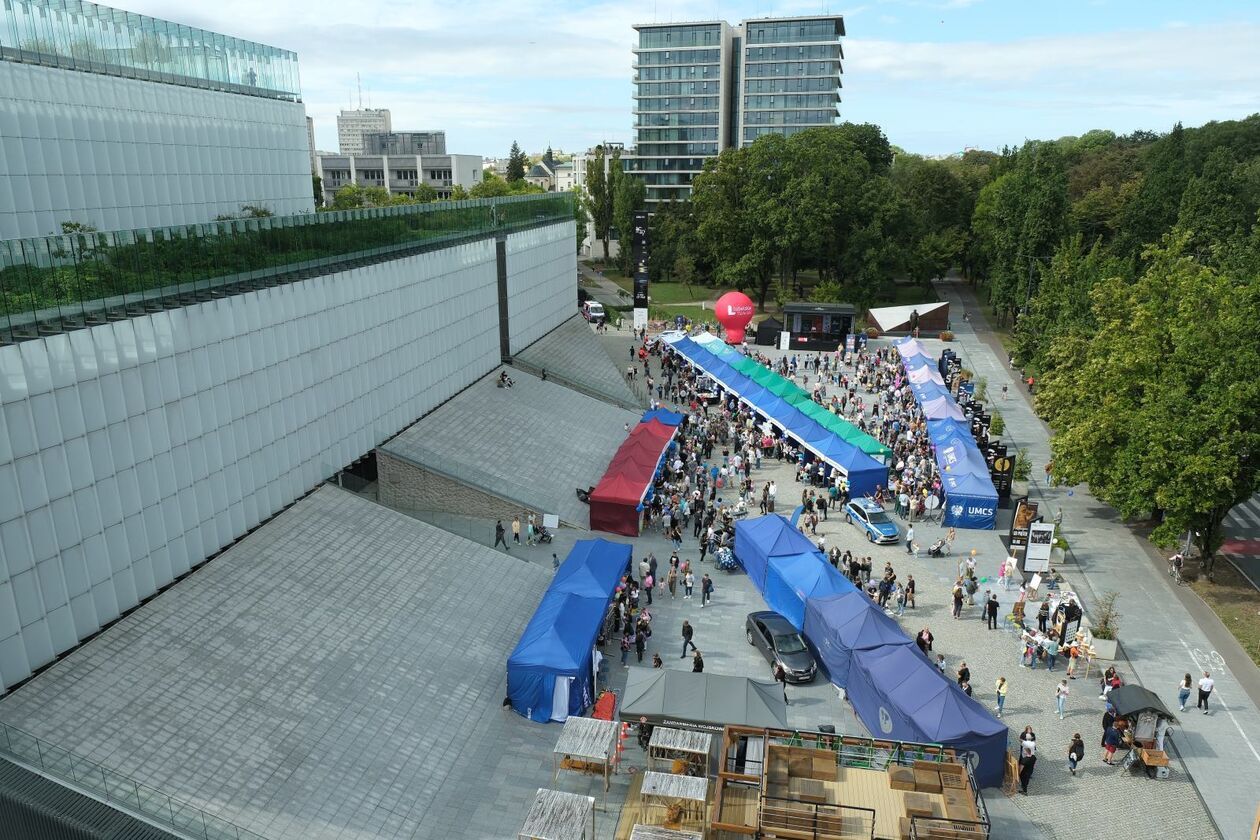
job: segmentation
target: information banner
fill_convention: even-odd
[[[1014,459],[1005,454],[1006,446],[999,446],[1000,451],[994,458],[991,465],[991,478],[1000,499],[1009,499],[1012,490]]]
[[[1015,549],[1027,546],[1030,526],[1037,519],[1038,503],[1029,501],[1026,496],[1017,501],[1016,507],[1009,536],[1011,553],[1015,554]]]
[[[1055,527],[1052,523],[1032,523],[1029,527],[1028,540],[1024,560],[1024,572],[1048,572],[1050,567],[1050,558],[1053,542]]]
[[[649,304],[648,283],[649,238],[648,233],[648,214],[644,211],[638,211],[633,214],[633,221],[632,254],[634,262],[633,305],[636,311],[636,325],[638,320],[637,309],[647,310]]]

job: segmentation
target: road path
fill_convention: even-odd
[[[1224,838],[1248,837],[1257,807],[1257,780],[1260,776],[1260,716],[1255,698],[1260,695],[1260,672],[1208,607],[1191,594],[1172,585],[1157,554],[1106,505],[1093,498],[1086,488],[1047,487],[1035,480],[1030,495],[1050,509],[1063,508],[1063,530],[1072,548],[1064,571],[1083,591],[1087,610],[1100,592],[1119,590],[1120,635],[1124,666],[1170,706],[1176,701],[1174,687],[1183,674],[1210,670],[1216,682],[1210,717],[1186,710],[1172,740]],[[1033,463],[1032,477],[1039,480],[1049,454],[1049,430],[1033,413],[1016,371],[1011,370],[969,287],[959,281],[938,283],[941,298],[950,302],[957,341],[965,366],[986,379],[992,400],[1006,383],[1013,394],[1007,401],[995,400],[1006,421],[1005,440],[1027,449]],[[966,310],[972,321],[962,320]]]

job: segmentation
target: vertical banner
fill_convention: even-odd
[[[1021,548],[1027,546],[1030,527],[1037,519],[1038,503],[1029,501],[1025,496],[1016,501],[1017,503],[1009,535],[1009,546],[1013,555],[1016,548]]]
[[[648,215],[646,211],[638,211],[633,214],[632,256],[635,268],[633,282],[633,306],[634,328],[639,329],[646,328],[648,317],[648,262],[649,256]]]

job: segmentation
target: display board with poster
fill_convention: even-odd
[[[1014,458],[1007,456],[1005,446],[994,447],[995,455],[990,465],[990,473],[992,481],[1000,499],[1009,499],[1012,488],[1013,478]]]
[[[1009,545],[1013,555],[1016,549],[1024,547],[1028,545],[1029,526],[1037,519],[1038,503],[1029,501],[1027,497],[1022,497],[1017,501],[1014,515],[1009,535]]]
[[[1028,535],[1028,540],[1025,550],[1023,570],[1027,572],[1049,572],[1051,555],[1055,530],[1053,523],[1034,522],[1029,524]]]

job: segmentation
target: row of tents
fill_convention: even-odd
[[[886,460],[892,453],[888,447],[813,400],[811,395],[792,382],[727,346],[714,336],[703,334],[693,339],[682,332],[662,336],[669,347],[726,391],[734,395],[817,458],[843,474],[848,481],[850,493],[855,496],[873,494],[878,486],[887,486],[888,474]]]
[[[962,528],[995,530],[998,495],[993,483],[988,463],[976,444],[966,417],[957,404],[939,372],[939,365],[918,340],[910,338],[893,343],[900,356],[907,383],[927,421],[929,439],[933,444],[944,490],[944,525]]]
[[[591,529],[635,537],[639,535],[640,514],[645,500],[650,500],[654,482],[673,443],[674,435],[683,421],[683,415],[659,409],[645,414],[616,452],[603,476],[589,495]]]
[[[513,710],[537,722],[562,721],[571,715],[580,715],[593,704],[597,663],[594,654],[596,640],[619,581],[630,565],[632,546],[600,539],[578,541],[557,570],[550,585],[507,662],[507,695]]]
[[[826,558],[782,516],[775,514],[736,522],[735,556],[771,607],[801,631],[831,682],[844,689],[856,713],[874,737],[942,744],[969,754],[977,782],[983,786],[1000,785],[1005,768],[1008,728],[946,677],[926,658],[897,622],[827,562]]]

